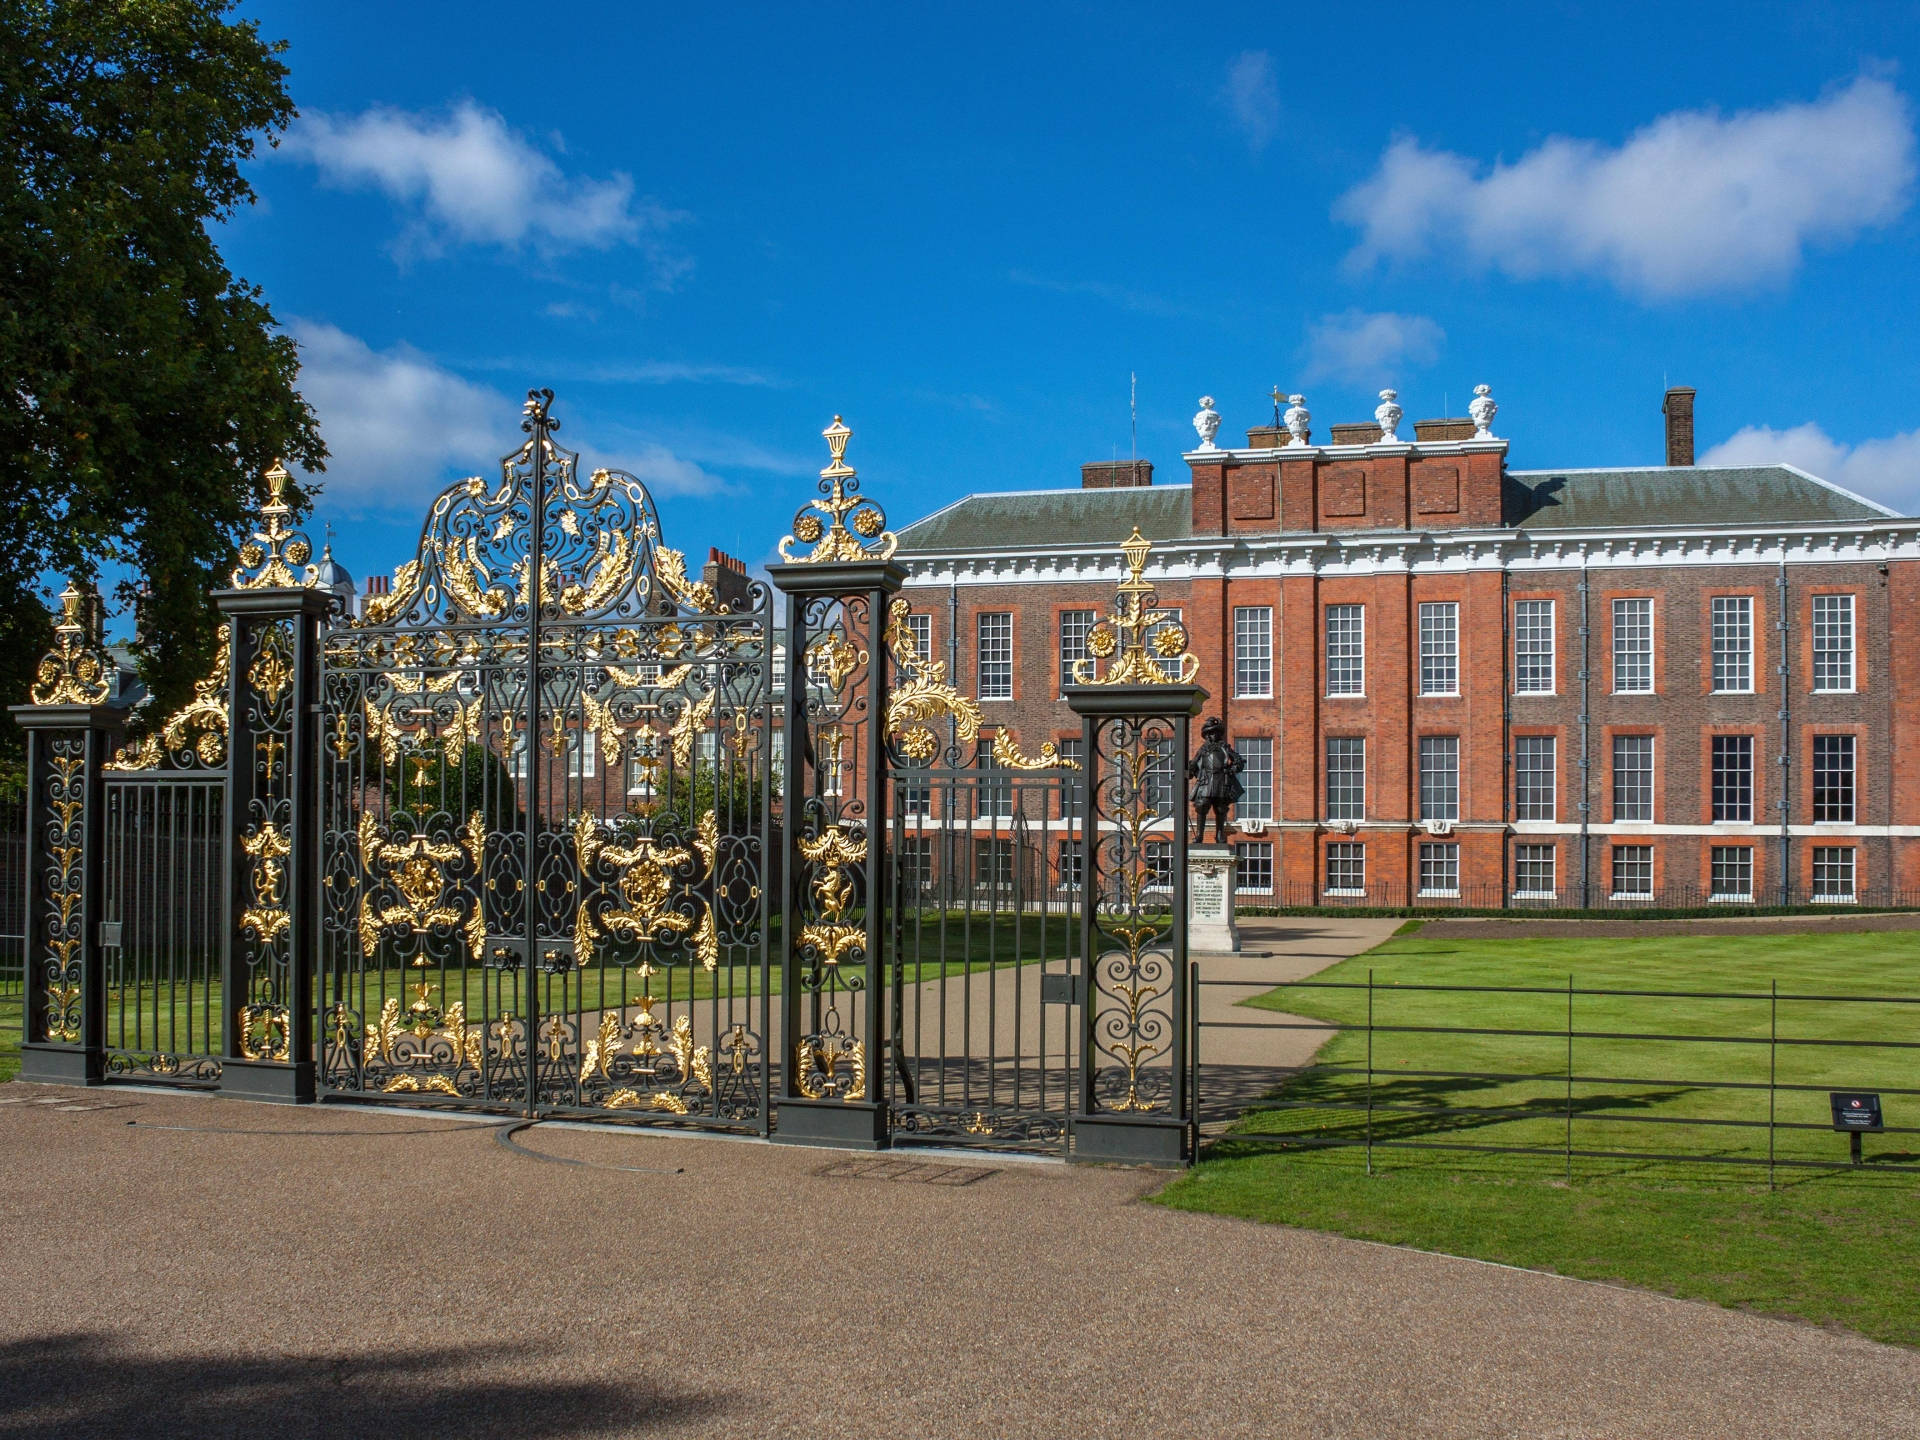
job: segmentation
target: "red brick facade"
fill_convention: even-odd
[[[1271,743],[1272,801],[1265,823],[1241,824],[1234,841],[1270,863],[1276,903],[1316,903],[1329,884],[1328,845],[1363,846],[1368,901],[1506,904],[1523,885],[1567,903],[1702,898],[1869,900],[1920,889],[1920,525],[1900,519],[1795,472],[1776,471],[1793,504],[1728,514],[1714,497],[1734,484],[1729,472],[1674,468],[1668,489],[1700,496],[1697,516],[1650,512],[1651,524],[1551,525],[1517,505],[1504,442],[1423,421],[1416,443],[1275,445],[1286,434],[1255,430],[1249,449],[1193,451],[1190,533],[1158,537],[1150,569],[1164,606],[1181,610],[1209,700],[1233,739]],[[983,700],[989,724],[1013,724],[1026,747],[1079,734],[1060,686],[1063,611],[1107,611],[1119,569],[1121,527],[1101,546],[1009,531],[1002,543],[961,545],[905,539],[909,603],[931,616],[932,644],[962,687],[979,695],[979,616],[1012,615],[1012,698]],[[1328,740],[1364,741],[1364,817],[1346,826],[1329,823]],[[1329,693],[1328,607],[1361,607],[1360,693]],[[1236,685],[1235,611],[1270,639],[1270,684]],[[1582,497],[1628,476],[1663,505],[1662,472],[1570,472],[1540,490]],[[1822,794],[1838,812],[1841,736],[1852,736],[1851,820],[1815,819],[1816,748],[1832,762]],[[1823,632],[1824,689],[1816,689],[1816,596],[1852,596],[1850,643]],[[1538,815],[1541,739],[1552,740],[1553,795],[1542,819],[1523,818],[1515,785],[1525,782]],[[1432,739],[1434,809],[1453,815],[1430,825],[1422,818],[1421,740]],[[1534,638],[1525,680],[1516,649],[1523,615]],[[1454,742],[1457,806],[1446,805],[1447,740]],[[1428,682],[1422,686],[1422,605],[1429,611]],[[1724,621],[1718,680],[1713,619],[1718,596]],[[1455,684],[1442,684],[1450,615]],[[1715,736],[1723,736],[1720,805],[1715,805]],[[1651,819],[1646,813],[1646,737],[1651,737]],[[1829,500],[1840,519],[1795,512]]]

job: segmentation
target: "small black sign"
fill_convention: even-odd
[[[1884,1128],[1880,1095],[1875,1093],[1829,1092],[1833,1128],[1837,1131],[1862,1132],[1881,1132]]]

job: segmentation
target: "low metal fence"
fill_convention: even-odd
[[[1380,1149],[1555,1157],[1571,1179],[1575,1159],[1765,1167],[1770,1178],[1787,1168],[1920,1172],[1920,1125],[1892,1122],[1920,1116],[1920,996],[1755,991],[1621,989],[1566,985],[1516,986],[1395,982],[1309,980],[1265,982],[1207,977],[1196,964],[1192,978],[1194,1079],[1201,1122],[1214,1149],[1364,1147],[1369,1174]],[[1863,1157],[1837,1129],[1829,1099],[1849,1091],[1878,1094],[1888,1119]],[[1215,1055],[1229,1031],[1276,1035],[1324,1035],[1310,1062],[1266,1066],[1242,1033],[1230,1045],[1240,1063],[1221,1065]],[[1220,986],[1276,1009],[1233,1006],[1234,1018],[1205,1018],[1204,994]],[[1292,1000],[1305,1014],[1277,1011]]]

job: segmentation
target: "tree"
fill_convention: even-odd
[[[259,476],[277,457],[316,469],[326,454],[313,414],[295,388],[299,358],[257,289],[229,273],[207,228],[255,199],[241,168],[262,136],[272,145],[297,113],[285,88],[284,43],[263,41],[254,22],[227,19],[231,0],[0,0],[0,461],[7,477],[0,512],[0,636],[32,635],[45,627],[39,575],[92,579],[109,562],[135,575],[118,592],[127,604],[144,581],[137,658],[157,716],[176,708],[211,661],[214,629],[207,595],[224,580],[259,493]],[[0,645],[0,703],[21,702],[40,651]],[[0,721],[0,760],[19,751],[19,731]]]

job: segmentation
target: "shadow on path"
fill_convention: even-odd
[[[337,1356],[191,1354],[164,1358],[128,1349],[115,1337],[96,1333],[69,1333],[0,1345],[0,1440],[62,1437],[273,1437],[277,1440],[378,1435],[383,1440],[417,1440],[453,1436],[468,1440],[515,1436],[541,1440],[648,1432],[671,1423],[722,1419],[732,1405],[724,1398],[666,1395],[643,1384],[545,1381],[530,1378],[533,1370],[551,1366],[550,1346],[395,1347],[377,1353]]]

